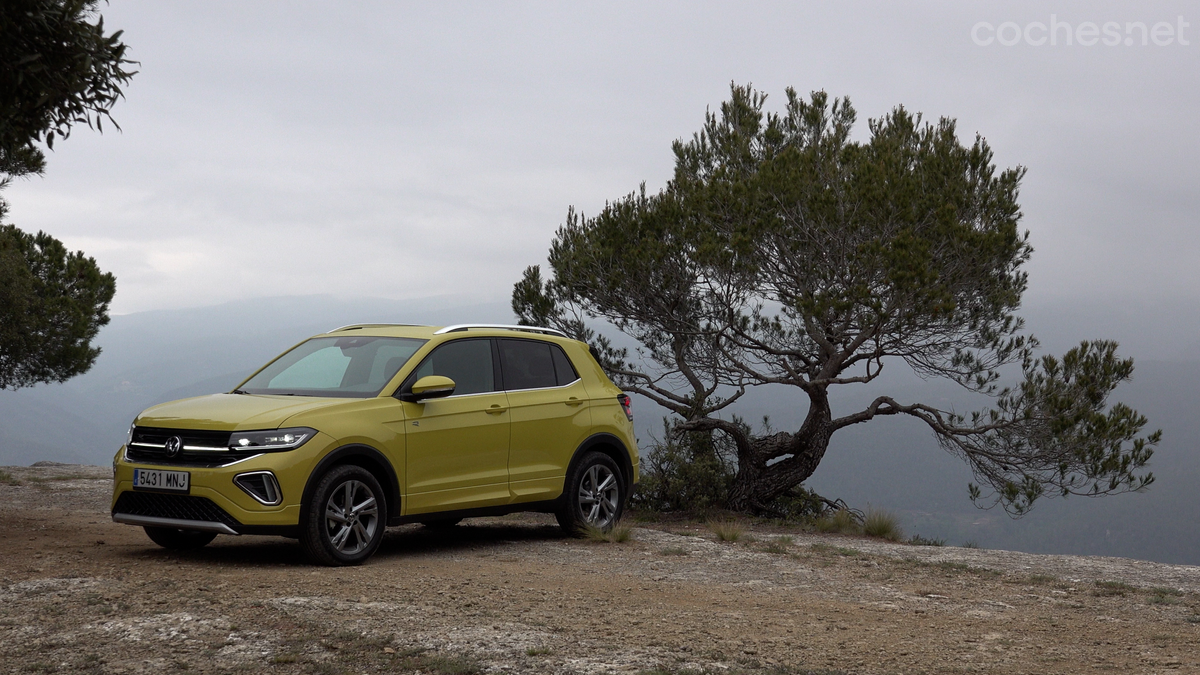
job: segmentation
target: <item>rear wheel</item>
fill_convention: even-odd
[[[624,484],[618,465],[611,457],[599,452],[585,454],[568,475],[562,505],[556,514],[560,526],[570,534],[579,534],[589,526],[608,532],[621,517],[625,501]]]
[[[358,565],[370,557],[380,545],[386,526],[386,499],[379,483],[369,471],[356,465],[343,465],[332,469],[321,477],[303,514],[300,541],[306,552],[315,563],[333,566]]]
[[[144,530],[149,538],[155,543],[164,548],[172,550],[188,550],[201,548],[208,544],[216,537],[216,533],[212,532],[163,527],[157,527],[145,526]]]

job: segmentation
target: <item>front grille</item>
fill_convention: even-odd
[[[118,499],[112,513],[209,522],[219,522],[236,529],[241,524],[230,515],[207,498],[188,495],[181,495],[134,492],[124,492]]]
[[[164,428],[142,427],[135,427],[131,441],[127,448],[126,456],[130,461],[160,464],[212,467],[219,466],[254,455],[259,453],[249,450],[232,450],[228,448],[231,432]],[[168,457],[166,448],[167,440],[178,435],[183,447],[175,457]]]

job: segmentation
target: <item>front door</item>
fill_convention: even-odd
[[[491,339],[457,339],[439,347],[429,355],[407,380],[406,384],[428,375],[442,375],[454,380],[456,386],[454,395],[417,403],[405,402],[407,460],[406,515],[498,505],[509,502],[508,478],[509,418],[507,396],[496,388],[496,372]]]

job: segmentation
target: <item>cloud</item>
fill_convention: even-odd
[[[211,304],[240,298],[317,293],[403,298],[449,293],[503,301],[524,265],[541,262],[569,204],[591,213],[645,181],[654,190],[671,177],[670,141],[691,135],[727,95],[729,81],[753,82],[781,106],[784,86],[851,96],[863,122],[900,103],[929,117],[956,116],[964,139],[981,132],[992,143],[1001,166],[1029,166],[1022,202],[1035,249],[1030,300],[1133,302],[1154,294],[1194,301],[1198,296],[1197,137],[1192,119],[1199,95],[1200,14],[1194,46],[1109,48],[979,47],[969,34],[976,23],[1049,21],[1043,5],[798,5],[791,3],[671,3],[570,6],[551,3],[406,5],[370,3],[335,8],[325,4],[139,3],[116,0],[103,9],[107,25],[122,28],[141,69],[115,113],[124,133],[78,131],[50,155],[47,175],[9,188],[13,221],[27,229],[44,229],[92,255],[118,276],[117,312]],[[1170,3],[1151,6],[1065,5],[1055,11],[1059,21],[1173,21],[1191,6]]]

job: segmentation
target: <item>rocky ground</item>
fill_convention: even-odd
[[[308,566],[294,541],[263,537],[220,537],[204,550],[180,555],[156,548],[138,528],[111,523],[108,516],[110,483],[108,468],[50,465],[3,468],[0,483],[0,672],[188,673],[195,672],[472,674],[477,673],[1015,673],[1200,672],[1200,568],[1108,558],[1036,555],[987,550],[905,545],[838,535],[811,535],[749,525],[739,542],[721,541],[699,522],[642,523],[625,543],[601,543],[564,538],[549,517],[528,515],[472,520],[445,532],[411,526],[390,530],[380,552],[364,567],[333,569]]]

